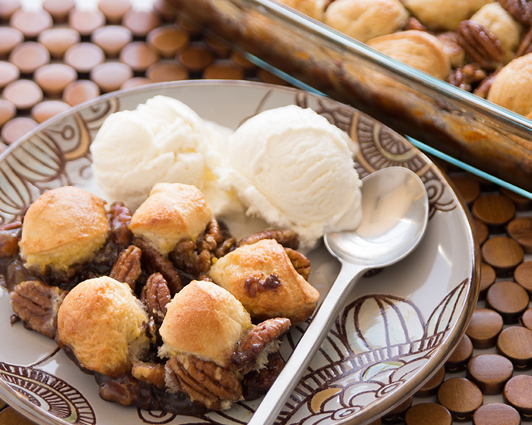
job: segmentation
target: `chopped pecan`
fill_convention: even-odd
[[[284,249],[292,264],[298,273],[306,280],[308,280],[308,277],[311,271],[311,267],[310,260],[304,255],[298,251],[294,250],[290,248],[284,248]]]
[[[18,254],[19,250],[19,239],[16,234],[18,233],[18,229],[14,231],[12,230],[0,230],[0,258],[9,258],[14,256]]]
[[[207,407],[214,410],[223,410],[229,408],[232,403],[243,399],[243,395],[241,383],[234,373],[227,369],[221,367],[212,362],[203,360],[191,355],[178,355],[171,356],[166,365],[166,382],[177,385],[181,391],[186,392],[192,401],[199,401]]]
[[[458,39],[459,43],[474,61],[484,68],[491,69],[502,63],[505,54],[505,50],[500,41],[487,27],[477,22],[470,20],[465,20],[460,23],[457,30],[459,36]]]
[[[250,245],[255,243],[261,240],[268,239],[273,239],[283,246],[289,248],[293,249],[297,249],[299,245],[299,238],[298,234],[294,231],[290,229],[285,229],[281,230],[268,230],[251,235],[246,237],[242,239],[238,242],[238,247],[245,245]]]
[[[286,318],[272,318],[260,323],[249,332],[246,335],[239,344],[237,349],[231,358],[231,362],[239,372],[245,374],[254,369],[260,369],[265,365],[257,364],[256,359],[266,348],[269,345],[290,329],[290,320]]]
[[[277,275],[272,273],[263,281],[258,278],[253,276],[246,279],[244,283],[244,288],[248,295],[253,298],[259,293],[271,290],[276,291],[282,284]]]
[[[54,338],[57,327],[57,316],[59,308],[67,292],[57,287],[50,286],[38,281],[25,281],[16,286],[10,294],[10,300],[13,311],[25,324],[29,328],[37,331],[50,338]]]
[[[128,406],[137,403],[140,397],[140,382],[132,376],[125,375],[115,379],[106,379],[102,382],[100,382],[99,391],[100,397],[105,400],[118,403],[124,406]]]
[[[526,0],[499,0],[499,4],[515,19],[526,26],[531,26],[532,22],[532,5]]]
[[[128,226],[131,220],[131,211],[121,202],[115,202],[110,206],[109,215],[111,234],[111,240],[118,245],[128,245],[131,241],[132,237],[132,233],[129,229]]]
[[[153,273],[148,279],[142,291],[141,298],[142,302],[146,305],[148,313],[153,319],[156,324],[160,325],[162,323],[167,311],[166,306],[171,300],[171,294],[166,281],[161,273]]]
[[[232,238],[226,229],[214,218],[209,223],[204,233],[198,237],[197,241],[187,240],[179,242],[173,250],[169,254],[169,258],[178,269],[191,276],[195,279],[199,279],[208,272],[214,258],[219,258],[232,250],[236,244],[236,240]]]
[[[482,81],[473,92],[476,95],[483,98],[487,98],[487,96],[491,87],[492,83],[499,71],[496,71]]]
[[[246,374],[241,381],[245,400],[253,400],[261,396],[267,392],[284,367],[285,363],[278,351],[268,354],[268,363],[266,368],[252,371]]]
[[[110,273],[110,277],[120,282],[127,283],[134,292],[135,288],[136,282],[142,271],[141,268],[141,251],[138,247],[131,245],[122,252],[116,261]]]
[[[467,91],[471,91],[473,86],[481,81],[486,78],[486,72],[477,65],[475,64],[468,64],[463,67],[457,69],[451,72],[449,76],[447,81],[455,86]]]
[[[158,251],[155,247],[145,240],[141,238],[134,238],[133,243],[142,250],[142,263],[148,271],[151,274],[159,272],[166,280],[172,296],[181,290],[183,286],[179,273],[170,260]]]
[[[157,363],[149,363],[145,362],[135,361],[132,366],[132,370],[131,372],[132,376],[139,380],[139,381],[152,384],[159,388],[165,388],[165,369],[164,365]]]
[[[532,28],[530,28],[522,38],[516,52],[515,56],[516,58],[522,56],[523,56],[531,52],[532,52]]]

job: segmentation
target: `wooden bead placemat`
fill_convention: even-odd
[[[206,37],[198,28],[182,19],[178,12],[161,0],[154,0],[151,10],[136,10],[129,0],[101,0],[95,10],[77,10],[75,0],[43,0],[42,10],[24,10],[18,0],[0,0],[0,152],[38,124],[71,107],[107,92],[157,82],[190,79],[244,79],[286,85],[285,81],[258,67],[217,39]],[[532,262],[527,257],[532,251],[532,201],[439,161],[437,161],[461,193],[473,216],[482,255],[480,299],[466,333],[447,361],[415,395],[405,400],[390,413],[376,420],[373,424],[444,425],[462,423],[509,425],[532,419],[532,310],[529,297],[532,292]],[[0,425],[32,423],[0,399]]]

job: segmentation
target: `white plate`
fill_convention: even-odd
[[[420,246],[407,259],[370,277],[362,278],[347,301],[345,308],[278,419],[279,424],[324,424],[368,421],[388,411],[412,394],[442,365],[462,335],[475,305],[479,284],[479,259],[469,215],[447,180],[434,164],[403,138],[378,122],[348,106],[297,90],[252,82],[216,81],[197,80],[154,85],[107,95],[73,109],[44,124],[0,156],[0,222],[9,222],[45,190],[64,185],[75,185],[102,195],[93,181],[89,145],[105,118],[115,111],[133,108],[158,94],[175,97],[191,107],[203,118],[233,128],[260,111],[290,104],[311,107],[358,140],[361,148],[356,160],[356,167],[362,177],[380,168],[391,166],[405,166],[416,172],[425,183],[430,202],[430,220],[427,232]],[[7,290],[0,288],[0,396],[38,423],[71,424],[127,425],[162,423],[242,424],[248,421],[258,402],[238,403],[228,411],[210,413],[197,418],[179,416],[124,407],[99,399],[97,385],[92,377],[81,372],[49,338],[24,329],[21,323],[10,325],[11,310]],[[321,245],[309,254],[312,265],[311,282],[324,294],[340,269],[338,264]],[[305,326],[301,326],[292,331],[283,342],[282,353],[286,358]]]

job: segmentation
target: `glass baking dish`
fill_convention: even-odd
[[[294,10],[270,0],[166,0],[189,19],[238,48],[303,83],[339,101],[350,104],[358,109],[371,115],[386,125],[457,161],[479,169],[488,175],[521,189],[523,194],[531,196],[532,188],[532,121],[393,59]]]

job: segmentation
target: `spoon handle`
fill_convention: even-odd
[[[310,362],[319,348],[340,312],[350,291],[368,267],[342,262],[342,267],[334,283],[330,289],[317,312],[294,350],[285,366],[255,412],[248,425],[265,425],[273,424],[286,401],[299,382]]]

